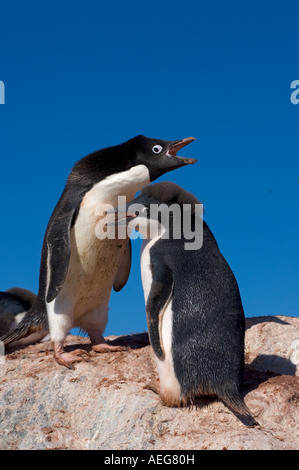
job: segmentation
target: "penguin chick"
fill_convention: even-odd
[[[173,183],[163,182],[148,186],[142,190],[140,195],[127,206],[127,212],[116,210],[118,223],[122,223],[124,219],[147,238],[143,242],[141,256],[141,271],[145,300],[149,337],[155,356],[160,382],[160,397],[166,406],[178,406],[190,404],[196,396],[208,395],[220,398],[229,409],[246,425],[252,426],[257,424],[244,402],[240,392],[244,367],[244,343],[245,321],[241,299],[237,282],[228,264],[220,252],[216,241],[207,224],[202,220],[196,220],[196,205],[201,203],[196,197]],[[202,229],[202,246],[198,249],[185,249],[186,238],[182,229],[180,238],[173,236],[175,229],[182,228],[182,218],[174,218],[174,212],[169,211],[167,237],[162,236],[166,233],[165,221],[156,210],[157,206],[162,204],[168,208],[178,205],[182,215],[187,204],[191,209],[191,225],[193,234]],[[157,221],[160,230],[150,230],[149,225]],[[137,203],[140,208],[135,211]]]
[[[87,332],[91,340],[93,349],[98,352],[105,352],[111,350],[120,350],[115,346],[109,346],[102,336],[108,320],[108,308],[112,287],[117,291],[123,288],[129,276],[131,263],[131,245],[128,236],[125,240],[111,239],[99,239],[96,234],[96,228],[104,216],[105,205],[117,206],[119,196],[125,196],[129,202],[137,191],[168,171],[196,162],[196,160],[177,156],[177,151],[194,140],[192,137],[180,140],[170,141],[148,138],[140,135],[120,145],[98,151],[83,158],[74,166],[67,180],[65,188],[51,217],[46,231],[42,248],[39,289],[36,302],[24,319],[13,331],[0,339],[6,344],[28,335],[34,330],[49,328],[51,338],[53,342],[55,359],[60,364],[73,369],[73,363],[84,359],[82,355],[87,353],[83,350],[77,350],[71,353],[64,352],[64,340],[71,327],[78,327]]]
[[[32,306],[36,300],[36,295],[30,291],[22,288],[11,288],[4,292],[0,292],[0,334],[1,336],[13,331],[26,315],[28,311]],[[47,335],[47,330],[43,330],[34,335],[34,333],[27,338],[18,342],[14,342],[10,345],[15,346],[29,344],[38,341]]]

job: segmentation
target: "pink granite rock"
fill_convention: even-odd
[[[155,364],[146,333],[115,338],[110,338],[114,343],[128,346],[128,351],[105,354],[90,353],[90,362],[78,363],[74,372],[54,363],[50,342],[42,343],[11,352],[0,363],[0,449],[43,449],[176,450],[231,449],[283,450],[299,448],[299,393],[298,360],[299,318],[280,317],[259,317],[247,319],[246,344],[246,364],[244,390],[245,402],[261,426],[247,429],[218,399],[198,399],[197,408],[189,409],[166,408],[162,405],[159,398],[147,385],[157,378]],[[68,336],[69,349],[80,346],[90,351],[89,339],[80,337]]]

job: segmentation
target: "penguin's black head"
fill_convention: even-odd
[[[177,204],[181,207],[188,203],[191,207],[191,212],[193,213],[195,209],[195,204],[201,204],[197,197],[183,188],[172,182],[166,181],[148,185],[143,188],[134,200],[128,203],[127,208],[129,210],[132,212],[132,208],[130,206],[134,204],[144,205],[149,210],[151,205],[158,205],[165,204],[168,206],[172,206],[173,204]],[[150,217],[150,212],[146,211],[147,217]]]
[[[195,138],[191,137],[179,140],[171,141],[148,138],[144,136],[140,135],[130,140],[130,144],[134,144],[135,156],[135,165],[142,164],[148,168],[151,182],[153,181],[167,172],[183,166],[195,163],[198,160],[191,158],[185,158],[177,156],[177,152],[182,148],[195,140]]]
[[[183,147],[195,140],[195,138],[191,137],[179,140],[169,141],[149,138],[139,135],[121,144],[112,147],[108,147],[90,154],[78,161],[73,168],[68,180],[69,184],[78,185],[81,187],[88,188],[105,178],[114,174],[124,172],[138,166],[144,166],[145,185],[153,181],[167,172],[183,166],[195,163],[197,160],[190,158],[185,158],[177,156],[177,152]]]

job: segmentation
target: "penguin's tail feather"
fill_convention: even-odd
[[[229,395],[225,394],[219,397],[224,403],[227,407],[229,409],[233,412],[244,425],[248,427],[252,427],[259,426],[259,423],[255,420],[250,411],[246,405],[243,398],[239,392],[235,393]]]
[[[48,323],[47,316],[46,312],[38,310],[36,305],[33,305],[26,313],[24,317],[19,324],[18,324],[10,331],[1,337],[0,336],[0,340],[4,345],[8,345],[16,342],[30,336],[29,341],[21,342],[19,344],[30,344],[38,341],[44,338],[48,334],[49,328]]]

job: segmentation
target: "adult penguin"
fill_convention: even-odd
[[[124,240],[112,239],[99,239],[96,235],[96,228],[104,216],[101,208],[108,204],[116,208],[119,196],[125,196],[129,202],[137,191],[168,171],[196,162],[196,160],[177,156],[177,151],[194,140],[193,137],[172,141],[153,139],[140,135],[122,144],[95,152],[81,159],[72,169],[61,197],[50,219],[44,238],[41,259],[39,289],[36,302],[24,319],[14,330],[1,338],[5,345],[49,325],[50,335],[54,345],[54,355],[58,363],[72,369],[73,363],[84,359],[85,351],[79,349],[70,353],[64,352],[64,340],[71,327],[79,327],[88,333],[94,350],[100,352],[119,349],[108,345],[103,337],[108,318],[108,307],[112,286],[117,292],[123,288],[129,276],[131,261],[131,247],[129,237]]]

